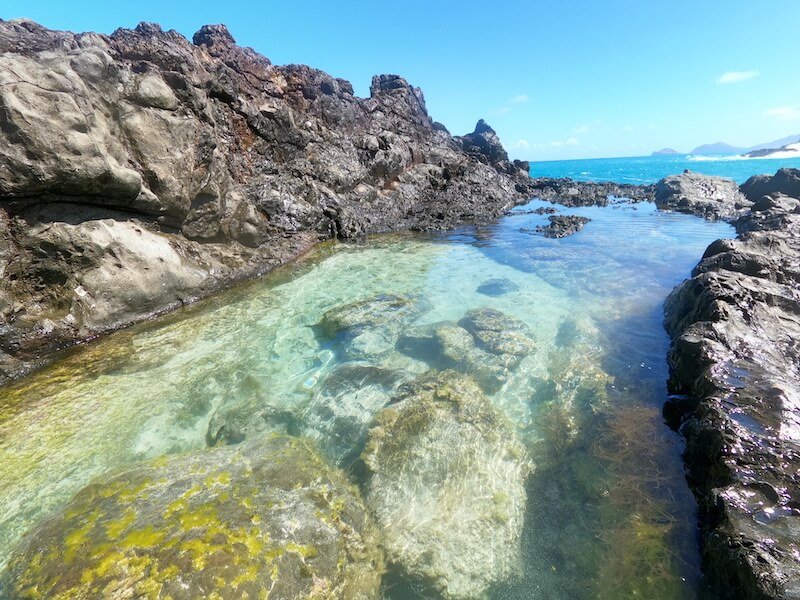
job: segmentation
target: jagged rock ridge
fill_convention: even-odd
[[[145,23],[107,35],[51,31],[29,21],[0,22],[0,269],[0,378],[17,374],[57,348],[142,319],[193,300],[240,279],[262,273],[302,252],[319,239],[333,236],[347,238],[399,228],[431,229],[494,218],[528,193],[527,163],[510,162],[494,131],[482,121],[471,135],[455,138],[428,116],[422,92],[397,75],[375,76],[367,99],[355,97],[350,83],[303,65],[276,66],[250,48],[239,47],[224,25],[204,26],[190,42],[178,33]]]

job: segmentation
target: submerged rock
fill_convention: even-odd
[[[399,383],[408,377],[404,373],[366,364],[346,363],[337,367],[327,375],[302,415],[303,435],[315,440],[323,452],[335,462],[344,466],[353,462],[362,451],[368,428],[376,413],[386,406]]]
[[[468,311],[465,317],[460,320],[459,324],[472,334],[480,345],[491,353],[503,356],[507,365],[511,367],[516,366],[521,359],[534,351],[535,347],[529,327],[521,320],[495,309],[487,308],[479,308]]]
[[[478,293],[489,296],[496,297],[502,296],[519,290],[517,284],[510,280],[505,278],[492,278],[481,283],[476,290]]]
[[[11,598],[156,598],[191,599],[205,597],[229,599],[272,597],[378,598],[382,563],[373,525],[356,490],[339,470],[332,469],[306,441],[274,435],[256,443],[158,459],[124,471],[82,490],[60,514],[39,526],[13,556],[4,580]]]
[[[513,577],[520,566],[520,541],[527,501],[525,482],[531,468],[525,450],[507,421],[489,402],[470,378],[451,371],[424,376],[403,388],[394,403],[377,416],[362,457],[366,468],[366,499],[378,522],[388,558],[407,576],[431,588],[446,598],[481,598],[492,584]]]
[[[471,375],[486,392],[495,392],[506,382],[510,373],[524,358],[536,349],[530,329],[522,321],[495,309],[481,308],[469,311],[458,323],[444,322],[412,327],[405,330],[398,340],[397,347],[400,351],[435,368],[442,369],[452,369]]]
[[[392,295],[379,295],[369,299],[332,308],[325,313],[317,326],[325,338],[333,341],[337,350],[343,358],[351,360],[363,359],[372,360],[378,359],[393,351],[400,330],[404,324],[409,322],[426,310],[426,303],[420,298]]]

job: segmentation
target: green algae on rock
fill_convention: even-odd
[[[377,598],[383,566],[374,527],[356,489],[339,470],[330,468],[317,451],[301,439],[275,435],[254,443],[156,459],[84,488],[59,515],[45,522],[18,548],[3,579],[12,598],[88,599],[97,598],[266,598]]]
[[[362,457],[367,471],[366,498],[382,532],[387,558],[406,575],[433,589],[445,598],[473,598],[483,596],[492,584],[514,577],[520,566],[520,540],[526,507],[525,482],[531,468],[526,452],[503,415],[492,406],[472,379],[452,371],[426,375],[405,386],[392,404],[377,415]]]

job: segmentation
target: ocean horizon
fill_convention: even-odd
[[[744,158],[738,155],[718,156],[705,156],[686,154],[678,155],[579,159],[531,162],[530,173],[532,177],[570,178],[577,181],[609,181],[617,183],[642,184],[654,183],[666,176],[681,173],[688,170],[706,175],[712,175],[730,178],[741,184],[754,174],[774,174],[780,167],[800,168],[800,158]]]

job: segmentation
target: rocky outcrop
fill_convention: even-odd
[[[619,184],[611,182],[587,182],[577,181],[567,178],[535,178],[531,182],[532,195],[538,198],[570,207],[583,206],[606,206],[618,199],[623,199],[627,202],[653,201],[654,187],[650,185]]]
[[[788,181],[797,181],[800,171],[784,169],[773,177],[755,177],[741,187],[753,203],[752,210],[737,220],[738,239],[714,241],[687,281],[673,291],[665,303],[666,327],[673,341],[669,356],[673,397],[665,408],[666,417],[683,432],[687,440],[685,455],[689,479],[699,503],[705,568],[713,589],[723,598],[774,599],[800,598],[800,378],[798,341],[800,337],[800,200],[783,196]],[[736,214],[725,208],[723,215]]]
[[[655,203],[659,209],[687,213],[714,220],[733,221],[744,214],[752,203],[740,190],[734,181],[726,178],[697,174],[687,170],[683,174],[666,177],[658,182],[655,187]]]
[[[330,467],[307,442],[285,436],[271,436],[256,443],[158,459],[113,475],[82,490],[61,513],[39,526],[19,548],[10,563],[4,582],[9,597],[18,598],[245,598],[273,596],[283,598],[317,597],[365,600],[378,597],[383,563],[374,526],[358,493],[342,472]]]
[[[800,198],[800,169],[783,168],[778,170],[774,176],[766,175],[757,175],[750,178],[741,186],[742,193],[752,202],[756,202],[766,195],[770,195],[779,194],[796,198]]]
[[[350,238],[393,229],[436,229],[492,219],[530,194],[526,164],[510,162],[495,133],[482,121],[472,134],[456,139],[428,116],[422,92],[397,75],[375,76],[367,99],[355,97],[350,83],[301,65],[277,66],[251,49],[239,47],[224,25],[205,26],[189,41],[177,33],[146,23],[108,35],[51,31],[29,21],[0,22],[0,274],[0,378],[20,373],[56,349],[192,301],[234,281],[260,274],[298,255],[322,237]]]
[[[549,238],[560,239],[575,234],[582,230],[586,223],[590,222],[590,218],[573,215],[554,215],[548,217],[549,224],[545,226],[536,226],[534,232]],[[524,233],[530,230],[524,229]]]
[[[409,385],[377,416],[362,457],[367,471],[366,499],[382,532],[387,558],[408,577],[444,598],[483,598],[490,585],[513,577],[520,568],[520,541],[526,506],[525,481],[531,469],[524,447],[516,437],[511,426],[484,396],[472,380],[451,370],[425,376]]]

